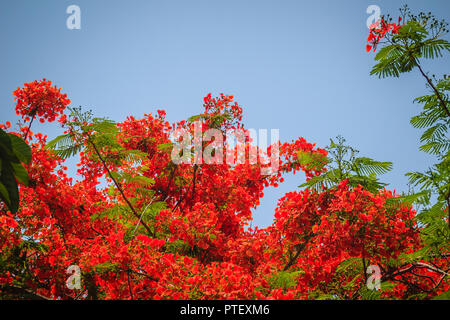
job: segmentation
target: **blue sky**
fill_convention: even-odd
[[[330,138],[340,134],[364,156],[395,163],[393,171],[383,177],[391,189],[407,190],[405,172],[425,169],[434,160],[418,150],[420,132],[409,125],[409,118],[419,112],[420,106],[413,103],[413,99],[427,92],[423,80],[416,71],[396,79],[379,79],[369,75],[374,54],[365,52],[365,43],[368,33],[366,7],[377,4],[383,13],[398,15],[398,8],[406,3],[415,11],[431,11],[438,17],[450,21],[450,1],[365,1],[361,0],[333,1],[264,1],[260,0],[220,1],[153,1],[145,0],[117,1],[9,0],[0,5],[0,122],[16,122],[11,91],[24,83],[45,77],[61,87],[68,93],[73,105],[92,109],[97,116],[105,116],[120,122],[128,115],[141,116],[161,108],[167,111],[169,121],[179,121],[202,111],[202,97],[210,92],[232,94],[244,109],[244,122],[247,128],[280,129],[280,140],[289,141],[301,136],[321,147],[327,146]],[[296,189],[305,180],[302,175],[289,176],[279,188],[266,190],[261,206],[256,210],[254,225],[265,226],[271,223],[277,200],[285,193]],[[81,8],[81,30],[69,30],[66,26],[66,8],[73,3]],[[425,69],[438,75],[449,72],[449,56],[423,64]],[[62,131],[57,126],[38,124],[33,130],[47,133],[51,139]]]

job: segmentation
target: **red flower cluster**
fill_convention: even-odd
[[[102,187],[98,179],[108,177],[105,169],[89,148],[80,158],[79,171],[82,181],[74,181],[68,177],[63,161],[45,148],[46,136],[35,134],[36,142],[32,144],[33,158],[27,169],[31,178],[28,187],[20,186],[21,209],[13,215],[0,203],[0,253],[2,260],[10,262],[0,265],[0,296],[8,296],[7,287],[26,284],[28,290],[53,299],[85,298],[90,299],[307,299],[318,293],[333,294],[352,299],[357,289],[364,285],[364,273],[357,263],[376,264],[386,271],[403,264],[402,255],[421,248],[412,207],[404,205],[388,206],[388,200],[396,195],[386,189],[375,195],[360,187],[350,188],[346,180],[336,187],[318,192],[307,190],[287,193],[277,204],[273,225],[262,229],[248,227],[265,188],[283,182],[283,174],[303,170],[308,178],[321,174],[322,169],[303,166],[298,160],[298,151],[305,152],[320,158],[328,154],[302,138],[280,145],[280,172],[271,176],[261,175],[261,164],[229,164],[174,165],[170,157],[171,133],[181,127],[190,128],[189,121],[171,124],[165,120],[165,112],[159,110],[155,116],[149,114],[138,120],[131,116],[117,125],[117,144],[125,150],[137,152],[143,157],[137,162],[125,159],[109,163],[109,169],[126,177],[121,182],[124,193],[141,215],[140,219],[131,214],[122,196],[112,187]],[[232,101],[232,97],[223,95],[216,99],[208,95],[205,99],[205,113],[223,130],[232,127],[243,128],[241,107]],[[60,110],[68,100],[55,98],[51,104],[40,103],[36,92],[48,92],[35,83],[18,92],[22,105],[45,106],[43,116],[49,120],[55,119],[48,110]],[[401,281],[416,277],[417,272],[437,280],[437,275],[427,270],[414,271],[393,276],[394,289],[384,294],[394,297],[405,297],[411,289]],[[66,288],[67,268],[76,264],[82,271],[82,289],[77,291]],[[433,291],[432,284],[422,276],[417,284],[430,291],[429,297],[450,287],[449,280],[442,280],[440,287]],[[117,147],[101,150],[106,159],[118,159]],[[348,259],[354,259],[356,266],[348,272],[342,272],[340,266]],[[432,263],[448,270],[448,261],[438,258]],[[30,115],[30,108],[21,109],[21,115]],[[151,233],[141,225],[145,222],[150,228]],[[23,262],[27,267],[24,275]],[[280,277],[289,279],[279,282]]]
[[[24,84],[24,88],[17,88],[13,93],[16,104],[16,114],[21,116],[27,121],[36,116],[36,115],[40,117],[40,121],[43,122],[46,120],[50,122],[54,121],[60,115],[59,121],[64,122],[66,118],[63,114],[64,109],[70,104],[70,100],[67,98],[67,94],[61,94],[61,89],[54,86],[52,86],[52,82],[45,79]]]
[[[401,253],[420,248],[419,236],[414,228],[415,224],[414,219],[415,212],[410,206],[400,206],[393,210],[386,206],[386,200],[395,196],[389,190],[376,195],[365,190],[360,186],[354,189],[349,188],[347,181],[343,181],[338,187],[318,193],[309,190],[289,193],[281,199],[275,214],[275,225],[277,232],[273,233],[275,243],[282,243],[277,254],[289,256],[288,252],[296,252],[297,248],[302,248],[302,255],[290,265],[294,270],[300,268],[304,270],[303,276],[298,279],[297,291],[306,293],[323,283],[330,283],[335,278],[340,276],[336,268],[345,260],[350,258],[359,257],[366,259],[367,265],[373,264],[384,266],[388,264],[389,260],[398,261]],[[353,293],[349,290],[346,294],[350,298]],[[289,257],[285,264],[290,262]]]
[[[402,26],[400,23],[402,19],[399,16],[398,23],[388,23],[384,20],[378,21],[369,27],[370,33],[367,39],[367,41],[370,43],[366,45],[366,51],[369,52],[372,48],[375,53],[377,46],[381,40],[381,39],[385,37],[387,33],[391,32],[393,34],[397,34]]]

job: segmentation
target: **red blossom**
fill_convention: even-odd
[[[311,292],[335,281],[350,286],[352,279],[336,271],[338,267],[347,258],[358,258],[385,267],[394,261],[400,263],[403,255],[422,248],[414,218],[416,213],[411,206],[403,205],[388,208],[388,200],[397,196],[387,189],[374,194],[360,187],[351,188],[346,179],[335,187],[317,192],[309,189],[287,193],[279,200],[272,225],[261,229],[248,227],[266,188],[283,182],[285,173],[303,171],[308,179],[321,174],[324,169],[307,167],[298,162],[298,151],[326,157],[327,152],[302,138],[280,145],[280,171],[272,176],[261,176],[261,165],[247,162],[233,166],[226,164],[203,164],[196,167],[186,164],[174,165],[165,146],[171,144],[170,135],[178,128],[192,129],[188,120],[172,124],[165,120],[165,111],[158,111],[155,115],[149,114],[140,119],[131,116],[117,124],[117,143],[126,150],[138,150],[143,156],[140,162],[123,161],[112,163],[109,168],[131,178],[122,180],[124,193],[142,214],[141,220],[130,215],[123,197],[113,189],[100,184],[101,179],[108,178],[107,172],[89,148],[81,154],[77,169],[82,178],[75,181],[68,176],[64,161],[45,148],[47,137],[41,133],[33,134],[32,161],[27,167],[31,179],[28,187],[20,186],[21,209],[13,215],[2,206],[0,217],[0,251],[5,257],[19,248],[26,248],[28,280],[27,288],[52,299],[93,298],[92,287],[103,299],[308,299]],[[41,115],[44,119],[55,119],[68,101],[41,97],[58,95],[46,81],[45,89],[39,90],[42,83],[34,82],[17,91],[19,112],[23,117],[32,116],[33,108],[46,106],[41,101],[50,99],[54,108],[43,107]],[[225,94],[214,99],[210,93],[204,99],[204,115],[227,115],[220,124],[221,130],[234,127],[243,129],[242,108]],[[84,274],[82,295],[66,288],[67,268],[72,265],[78,265]],[[289,288],[275,287],[273,280],[276,275],[286,271],[296,274]],[[0,271],[0,285],[17,282],[16,268]],[[393,297],[402,297],[409,287],[398,285],[387,294]],[[419,273],[438,281],[436,273],[419,269]],[[449,289],[449,281],[443,281],[441,287],[430,296]],[[151,225],[154,235],[142,228],[142,220]],[[103,148],[106,157],[118,156],[116,151]],[[421,280],[420,286],[431,290],[431,281]],[[446,265],[447,261],[440,259],[432,263]],[[355,290],[343,289],[350,298]],[[26,245],[24,241],[33,241],[36,246]],[[415,277],[411,272],[403,277]],[[208,123],[201,129],[208,130]],[[356,282],[362,284],[361,276]]]
[[[61,94],[61,89],[54,86],[52,86],[52,82],[44,78],[42,81],[34,81],[29,83],[25,83],[23,88],[17,88],[13,93],[16,104],[16,113],[27,121],[34,116],[39,116],[41,122],[47,121],[52,122],[59,116],[61,116],[65,108],[70,104],[70,100],[67,98],[67,94]]]
[[[366,51],[369,52],[372,48],[375,53],[378,43],[389,33],[398,34],[401,27],[400,23],[402,19],[399,16],[398,23],[388,23],[383,19],[369,26],[370,32],[366,42],[370,42],[366,46]]]

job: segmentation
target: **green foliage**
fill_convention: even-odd
[[[14,275],[14,279],[11,285],[15,285],[22,288],[27,288],[31,282],[36,280],[35,275],[32,269],[30,269],[29,258],[30,252],[37,254],[45,254],[48,248],[46,245],[26,239],[23,239],[19,244],[9,247],[3,249],[0,256],[0,272],[3,274],[8,272]],[[0,299],[8,299],[8,294],[0,290]],[[27,294],[21,293],[26,295],[22,297],[27,299]],[[17,295],[11,297],[17,300]],[[45,265],[42,270],[45,271]]]
[[[197,121],[206,121],[209,123],[209,127],[219,129],[221,126],[225,121],[229,121],[233,119],[233,114],[226,110],[222,112],[210,112],[215,114],[212,115],[208,114],[203,114],[191,116],[187,121],[190,123],[193,123]],[[217,111],[219,110],[214,110]]]
[[[173,241],[170,241],[166,243],[164,247],[165,251],[165,252],[170,253],[176,254],[185,255],[189,256],[193,258],[197,258],[198,250],[196,250],[195,246],[194,248],[189,245],[189,244],[182,240],[177,240]]]
[[[419,172],[413,172],[405,174],[409,177],[410,184],[414,186],[421,186],[422,189],[428,189],[433,188],[434,190],[439,196],[441,200],[445,200],[448,196],[447,194],[450,189],[450,157],[448,154],[442,161],[437,164],[433,165],[430,169],[423,173]]]
[[[272,275],[269,281],[271,288],[276,289],[281,289],[286,290],[295,287],[297,283],[296,279],[299,275],[304,274],[304,270],[300,270],[292,272],[286,271],[281,271]]]
[[[399,77],[400,73],[411,71],[414,65],[413,62],[414,60],[407,56],[407,54],[402,46],[396,44],[392,44],[392,45],[382,48],[378,53],[375,58],[378,62],[373,68],[369,74],[375,75],[374,74],[381,78],[384,78],[390,76]]]
[[[450,201],[450,157],[448,152],[444,159],[440,162],[432,166],[429,170],[424,173],[417,172],[407,173],[410,183],[415,186],[419,186],[423,193],[429,196],[419,198],[420,203],[424,206],[417,218],[418,222],[425,227],[421,233],[422,238],[426,243],[434,248],[442,248],[443,245],[450,243],[450,231],[449,222],[445,223],[445,219],[448,218],[448,213]],[[432,199],[436,201],[433,205]]]
[[[411,119],[411,123],[415,128],[426,129],[420,139],[422,144],[419,149],[428,153],[437,156],[439,162],[433,165],[426,172],[412,172],[405,174],[409,179],[410,186],[417,187],[421,190],[421,194],[426,196],[418,197],[415,202],[421,205],[423,209],[417,217],[419,223],[425,226],[421,233],[421,237],[426,244],[436,252],[445,248],[445,244],[450,242],[450,221],[446,224],[445,219],[450,219],[448,212],[450,204],[450,139],[448,135],[450,124],[450,117],[444,110],[450,105],[448,94],[450,87],[450,78],[444,76],[444,79],[437,82],[436,91],[432,94],[419,97],[415,101],[424,105],[423,110],[419,115],[415,116]],[[441,105],[443,100],[445,105]],[[433,205],[432,201],[436,201]]]
[[[118,265],[116,263],[108,262],[101,263],[93,266],[93,270],[95,273],[96,274],[104,275],[105,274],[114,273],[118,271],[119,269]]]
[[[450,51],[450,43],[441,37],[448,32],[447,24],[444,20],[440,21],[430,14],[421,13],[418,15],[412,15],[407,6],[400,10],[403,17],[403,21],[406,21],[397,34],[393,34],[387,33],[385,37],[386,41],[386,45],[380,49],[375,58],[377,62],[370,73],[381,78],[390,77],[398,77],[402,73],[409,72],[419,65],[419,58],[432,59],[442,57],[445,52]],[[390,22],[391,18],[387,17],[382,18]]]
[[[306,167],[306,169],[311,170],[322,170],[324,166],[328,164],[330,160],[325,156],[321,154],[308,152],[298,151],[297,156],[298,160],[301,165]]]
[[[126,239],[130,240],[136,232],[140,233],[143,226],[150,236],[154,233],[146,223],[145,209],[140,215],[136,207],[141,203],[152,203],[155,192],[151,188],[155,181],[143,174],[148,168],[141,166],[142,160],[149,156],[141,150],[130,150],[124,147],[122,143],[118,138],[119,134],[119,129],[114,121],[103,118],[93,118],[91,112],[81,112],[81,108],[69,108],[71,112],[70,119],[66,124],[68,128],[68,134],[58,137],[48,143],[46,148],[52,151],[59,156],[65,158],[73,155],[81,151],[91,160],[100,164],[106,172],[107,176],[113,182],[108,191],[111,196],[116,196],[120,192],[120,199],[124,200],[126,205],[117,204],[99,214],[93,216],[92,219],[106,216],[119,222],[127,229]],[[131,198],[127,197],[124,192],[124,186],[131,188],[136,197]],[[140,219],[137,227],[134,223],[136,218]]]
[[[359,296],[361,300],[383,300],[385,299],[382,294],[385,292],[390,290],[394,288],[395,286],[396,285],[391,282],[383,282],[379,285],[381,286],[380,290],[373,290],[369,289],[366,285],[362,286],[358,292]],[[389,295],[389,298],[392,299],[392,295]]]
[[[127,229],[125,236],[125,240],[129,241],[133,239],[135,235],[140,234],[146,234],[146,230],[142,226],[141,222],[148,224],[153,225],[155,221],[155,218],[160,211],[167,208],[167,204],[162,201],[155,201],[147,204],[147,205],[140,209],[140,218],[138,224],[136,224],[136,218],[130,209],[127,205],[117,204],[108,209],[104,210],[97,214],[91,216],[91,220],[95,220],[106,217],[119,223]],[[133,201],[135,198],[129,199]]]
[[[187,119],[187,122],[192,123],[197,122],[195,121],[199,121],[208,120],[210,116],[209,115],[199,114],[201,115],[196,115],[192,116]]]
[[[354,187],[361,185],[370,191],[375,192],[387,185],[378,180],[377,176],[386,173],[392,169],[392,163],[376,161],[370,158],[356,156],[359,151],[345,144],[345,139],[339,136],[336,142],[331,139],[331,143],[326,148],[331,157],[326,159],[320,158],[316,159],[305,153],[299,153],[299,161],[302,165],[306,165],[310,168],[325,167],[326,171],[322,175],[314,177],[298,187],[305,187],[320,191],[322,187],[329,188],[336,186],[344,179],[348,179],[350,186]]]
[[[438,201],[430,207],[427,207],[420,212],[417,217],[418,222],[424,226],[421,232],[421,236],[423,241],[427,246],[429,248],[436,253],[440,251],[446,252],[450,252],[450,229],[444,219],[447,217],[447,212],[444,211],[447,205],[444,201]]]
[[[99,213],[95,214],[91,216],[91,220],[96,220],[100,218],[107,217],[112,220],[116,220],[124,222],[123,223],[123,224],[127,222],[132,217],[129,208],[125,205],[121,205],[117,204]]]
[[[434,75],[430,76],[421,68],[420,59],[433,59],[441,57],[450,50],[450,43],[441,37],[448,33],[447,24],[444,20],[439,21],[430,13],[411,14],[407,6],[401,11],[406,24],[401,27],[399,34],[387,35],[385,45],[378,53],[375,58],[377,62],[370,73],[383,77],[392,76],[397,77],[402,73],[410,71],[416,67],[427,82],[426,83],[432,93],[418,97],[414,101],[424,106],[423,110],[417,115],[411,118],[410,122],[414,128],[424,130],[420,139],[421,144],[420,150],[437,157],[438,162],[424,172],[411,172],[406,174],[411,187],[419,188],[419,192],[392,199],[387,202],[392,205],[405,204],[409,205],[416,204],[420,209],[416,219],[420,228],[420,234],[424,247],[415,252],[402,255],[403,263],[412,263],[423,260],[432,262],[450,251],[450,139],[448,134],[450,125],[450,102],[449,98],[450,78],[444,74],[442,79],[437,79]],[[426,295],[420,293],[408,297],[412,299],[423,299]],[[449,298],[448,291],[437,298]]]
[[[353,257],[345,260],[340,263],[336,270],[337,273],[353,273],[357,274],[363,272],[364,272],[363,263],[361,258],[359,257]]]
[[[67,134],[59,136],[47,143],[46,148],[62,158],[68,158],[82,151],[91,156],[91,158],[97,161],[101,161],[97,152],[101,152],[102,158],[107,164],[120,165],[123,161],[127,161],[136,164],[140,163],[143,157],[148,155],[140,150],[126,150],[117,140],[118,128],[114,121],[104,118],[92,118],[92,112],[81,112],[81,108],[71,108],[71,119],[67,124],[69,131]]]
[[[150,203],[144,207],[141,211],[141,220],[147,223],[151,222],[153,225],[156,216],[158,215],[161,210],[167,209],[167,205],[166,202],[162,201],[156,201]]]
[[[145,197],[152,197],[154,193],[150,188],[155,182],[154,179],[141,175],[139,169],[134,172],[128,172],[116,170],[117,171],[111,171],[111,175],[115,180],[121,184],[125,184],[132,185],[133,189],[138,196]]]
[[[317,296],[316,295],[315,300],[340,300],[336,295],[328,294],[321,294]],[[311,298],[312,298],[314,299],[315,298],[311,296]]]
[[[6,205],[12,213],[18,212],[19,204],[19,197],[17,181],[26,186],[28,185],[28,174],[22,163],[28,164],[31,160],[32,157],[31,150],[27,143],[17,136],[0,129],[0,198]]]
[[[450,290],[449,290],[445,292],[444,292],[441,294],[434,297],[433,300],[450,300]]]
[[[348,280],[343,284],[338,280],[335,284],[336,288],[335,290],[336,294],[330,298],[334,300],[336,296],[342,296],[341,292],[349,292],[353,293],[351,297],[344,296],[347,298],[366,300],[384,300],[383,293],[392,289],[396,284],[387,281],[380,284],[381,286],[380,290],[373,290],[369,289],[366,283],[364,275],[365,273],[363,259],[360,257],[353,257],[345,260],[340,263],[336,270],[336,279],[342,279],[343,276]],[[388,296],[392,299],[392,294]],[[370,263],[366,262],[366,266]],[[326,297],[323,299],[330,299]]]
[[[68,133],[70,134],[61,135],[47,143],[46,148],[50,150],[55,154],[64,159],[68,158],[75,155],[81,151],[82,147],[80,143],[75,142],[75,135],[72,133]]]
[[[445,103],[447,110],[450,103],[448,92],[450,91],[450,78],[444,75],[444,78],[438,81],[435,87],[437,91],[440,95],[441,101],[434,91],[432,94],[422,96],[415,99],[415,101],[423,105],[423,111],[418,115],[411,118],[410,123],[416,128],[425,130],[421,137],[421,142],[424,144],[419,148],[423,151],[435,155],[442,155],[447,153],[450,149],[450,140],[448,134],[450,123],[450,118],[446,112],[442,105],[442,101]]]
[[[420,150],[438,156],[440,162],[424,173],[417,172],[407,173],[411,185],[420,187],[421,192],[428,193],[428,197],[419,197],[415,200],[419,201],[428,206],[432,195],[436,195],[439,201],[446,201],[448,206],[450,193],[449,178],[449,160],[450,140],[448,134],[450,123],[449,93],[450,87],[450,78],[444,75],[443,79],[438,80],[434,77],[428,76],[422,69],[419,62],[420,58],[431,59],[441,57],[450,50],[450,43],[441,37],[448,33],[447,24],[444,20],[439,21],[430,13],[421,13],[413,16],[406,5],[401,11],[405,23],[400,29],[399,34],[386,35],[387,42],[385,46],[381,48],[375,58],[378,63],[373,67],[371,74],[375,74],[381,77],[391,76],[398,77],[400,73],[407,72],[417,67],[431,89],[433,93],[416,98],[415,101],[423,105],[423,112],[411,118],[410,122],[415,128],[424,129],[422,136]]]
[[[430,196],[429,192],[425,191],[420,192],[407,194],[400,196],[387,199],[385,203],[387,208],[395,208],[402,205],[412,205],[416,203],[423,203],[424,201],[428,201],[428,200]]]
[[[172,151],[173,147],[173,143],[171,141],[170,143],[160,144],[157,146],[158,150],[163,152],[170,153]]]

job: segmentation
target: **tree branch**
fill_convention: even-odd
[[[415,63],[423,77],[425,78],[427,82],[433,90],[437,97],[443,110],[444,110],[448,117],[450,118],[450,112],[446,105],[446,104],[442,97],[440,93],[434,85],[430,78],[427,76],[418,62],[416,58],[415,61]]]
[[[130,209],[135,217],[140,220],[140,216],[136,211],[133,206],[124,193],[123,189],[118,181],[114,178],[105,161],[101,155],[97,147],[93,141],[92,143],[91,137],[88,133],[88,137],[87,141],[91,144],[93,148],[100,160],[103,166],[106,170],[108,174],[108,175],[112,180]],[[143,221],[141,221],[141,223],[147,231],[152,237],[156,237],[155,236],[153,232],[147,224]]]

